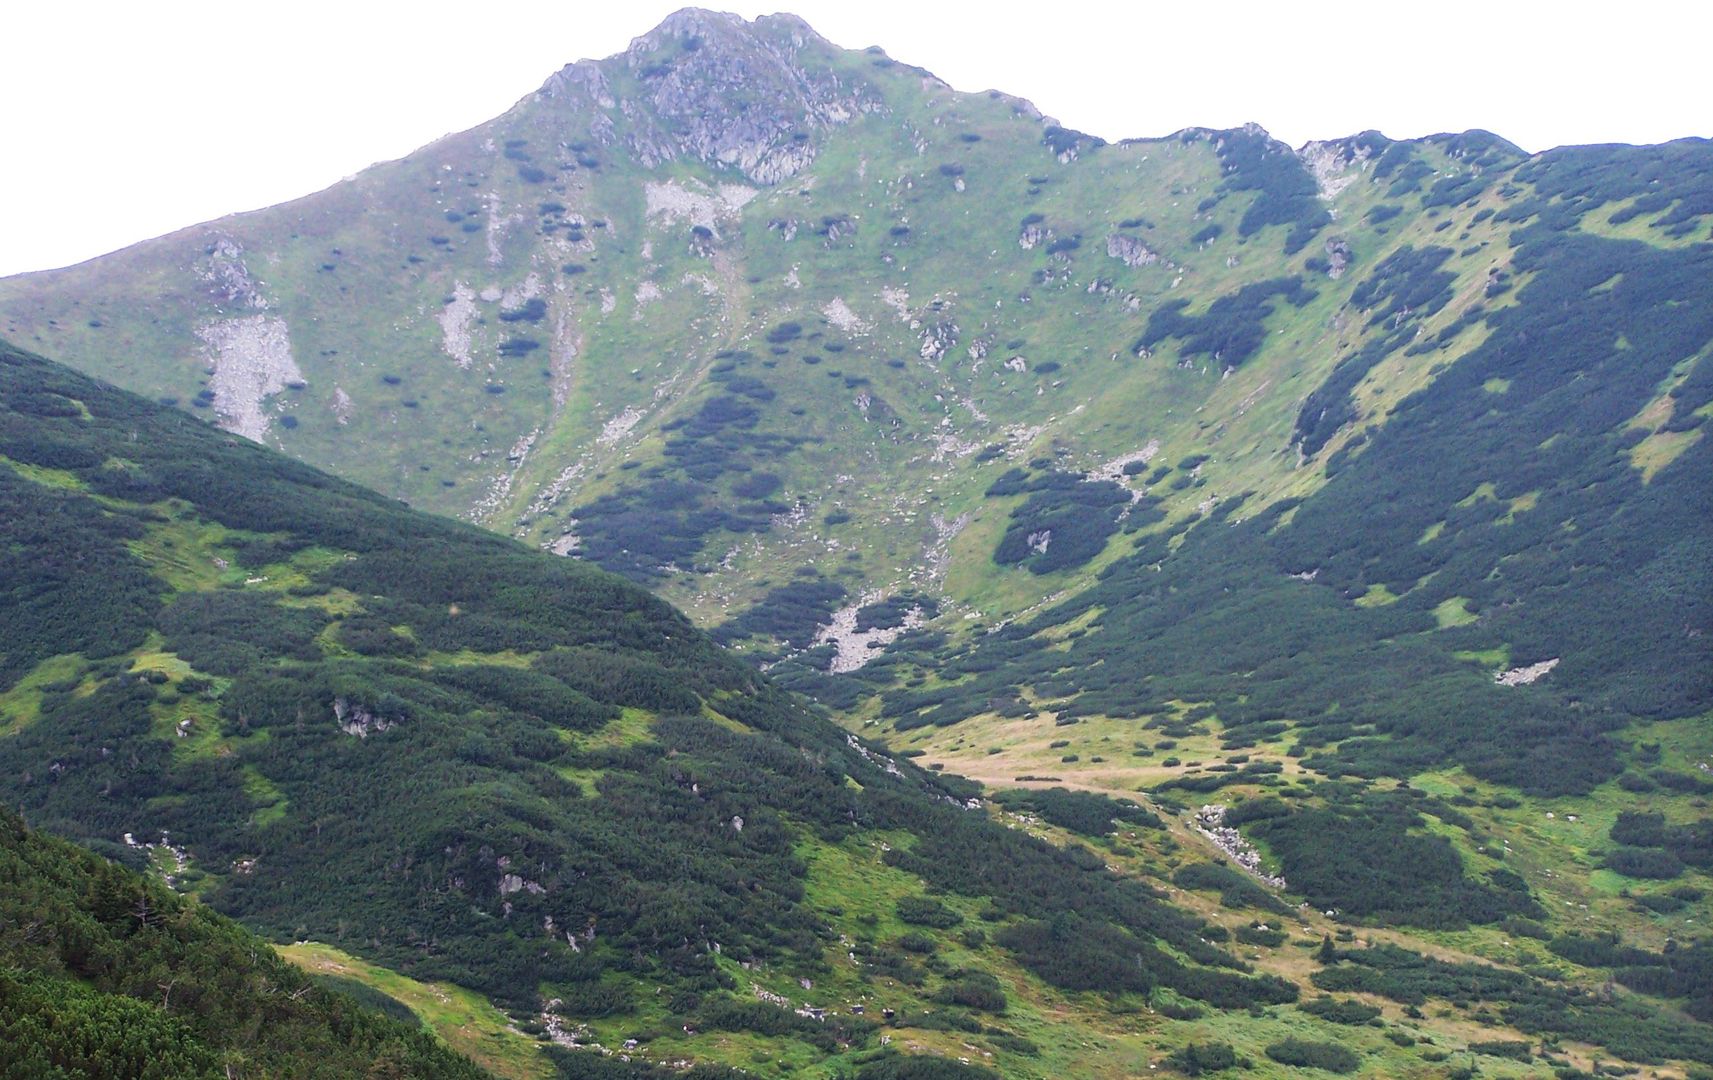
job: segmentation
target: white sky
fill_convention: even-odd
[[[673,0],[418,2],[62,0],[11,6],[0,48],[0,275],[64,265],[193,223],[290,199],[503,112],[567,61],[613,54],[682,4]],[[1012,0],[778,0],[711,5],[751,17],[783,6],[846,48],[880,44],[896,59],[928,68],[960,90],[1002,89],[1026,98],[1066,125],[1111,139],[1167,134],[1186,126],[1230,127],[1254,120],[1291,145],[1375,127],[1396,138],[1483,126],[1532,151],[1569,143],[1658,141],[1713,132],[1705,53],[1713,34],[1713,7],[1702,0],[1608,4],[1498,0],[1255,2]]]

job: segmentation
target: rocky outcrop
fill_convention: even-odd
[[[1531,685],[1549,673],[1560,663],[1560,659],[1555,657],[1533,664],[1514,668],[1496,673],[1493,680],[1499,685],[1508,686]]]
[[[1353,138],[1330,141],[1310,141],[1295,152],[1315,180],[1321,199],[1330,201],[1357,179],[1365,165],[1370,152],[1369,146]]]
[[[1323,246],[1326,255],[1328,266],[1326,272],[1328,278],[1336,280],[1343,275],[1351,260],[1352,254],[1348,241],[1341,237],[1334,237],[1326,240]]]
[[[645,183],[646,215],[650,221],[661,220],[667,223],[682,221],[717,234],[719,225],[738,214],[758,193],[757,189],[742,184],[720,184],[716,189],[693,180],[686,182]]]
[[[222,428],[255,441],[263,439],[270,426],[270,417],[264,409],[265,400],[304,378],[293,358],[287,324],[279,317],[257,314],[206,322],[195,330],[214,374],[210,380],[214,408]]]
[[[774,15],[747,22],[737,15],[689,9],[674,13],[652,32],[636,39],[623,55],[604,62],[578,62],[553,75],[541,88],[541,97],[600,110],[590,134],[602,143],[622,143],[632,158],[650,169],[680,158],[729,167],[756,183],[771,186],[797,174],[816,157],[815,133],[884,109],[882,96],[864,84],[848,82],[825,64],[809,62],[834,48],[794,15]],[[607,65],[620,65],[641,84],[642,92],[615,101]]]
[[[882,592],[872,592],[863,595],[859,601],[841,608],[832,615],[829,624],[818,630],[814,645],[833,644],[837,650],[827,669],[834,674],[843,674],[858,670],[888,645],[908,631],[919,628],[924,623],[925,613],[919,605],[911,608],[896,627],[874,627],[864,630],[857,629],[858,615],[861,608],[885,598]]]
[[[835,298],[823,306],[822,313],[834,326],[848,334],[855,336],[865,336],[873,327],[853,311],[843,298]]]
[[[930,324],[922,328],[919,355],[922,360],[932,363],[938,363],[956,343],[959,329],[955,323],[942,321]]]
[[[243,257],[244,250],[237,240],[225,233],[217,233],[206,249],[206,261],[197,267],[197,276],[206,284],[215,303],[263,311],[269,309],[269,304],[251,275]]]
[[[1106,251],[1109,256],[1123,262],[1126,266],[1134,268],[1151,264],[1159,260],[1159,255],[1139,239],[1122,233],[1115,233],[1108,236],[1106,242]]]
[[[344,734],[366,739],[369,735],[390,730],[394,725],[394,721],[376,714],[367,705],[342,697],[336,697],[333,704],[335,718]]]
[[[472,339],[471,324],[477,313],[475,304],[476,294],[464,282],[457,282],[437,318],[442,331],[442,347],[446,354],[454,360],[458,367],[468,369],[472,362]]]
[[[1201,807],[1195,815],[1195,828],[1240,867],[1260,881],[1274,888],[1283,889],[1287,884],[1282,877],[1266,873],[1257,850],[1234,828],[1224,824],[1227,807],[1215,804]]]

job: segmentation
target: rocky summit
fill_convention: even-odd
[[[1700,1075],[1713,1066],[1713,831],[1713,447],[1713,142],[1567,147],[1530,154],[1486,130],[1396,140],[1374,130],[1292,149],[1256,126],[1103,142],[1000,92],[964,93],[878,49],[842,50],[796,19],[683,10],[615,56],[567,65],[504,115],[291,203],[206,223],[67,269],[0,279],[0,475],[10,500],[6,625],[42,627],[0,648],[0,786],[31,822],[167,873],[185,890],[382,993],[461,1003],[414,1010],[437,1031],[497,1031],[479,1064],[508,1075],[648,1075],[689,1062],[769,1075],[904,1077],[1344,1072],[1376,1076]],[[60,616],[99,599],[112,633]]]

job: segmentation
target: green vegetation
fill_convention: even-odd
[[[1045,821],[1084,836],[1097,837],[1110,835],[1122,825],[1159,829],[1164,825],[1157,815],[1131,800],[1121,800],[1094,793],[1072,791],[1062,788],[1000,791],[993,798],[999,805],[1022,812],[1037,814]]]
[[[891,839],[879,863],[912,884],[889,907],[908,932],[896,937],[844,920],[870,973],[850,988],[905,984],[923,999],[993,1015],[1014,1011],[1006,985],[1027,971],[1058,987],[1144,995],[1159,985],[1226,1009],[1295,999],[1290,982],[1256,974],[1206,939],[1206,926],[1139,881],[1108,872],[1081,847],[1057,848],[964,806],[975,788],[889,759],[762,680],[661,602],[586,564],[549,557],[469,527],[426,517],[24,353],[0,350],[0,442],[9,460],[66,470],[80,483],[49,486],[18,476],[7,487],[77,508],[87,525],[57,538],[113,557],[89,565],[147,585],[112,658],[84,659],[39,689],[32,720],[0,742],[4,795],[42,825],[137,864],[154,838],[150,859],[213,906],[277,937],[314,938],[378,966],[476,991],[521,1016],[585,1025],[659,1023],[761,1037],[818,1060],[873,1043],[872,1023],[812,1019],[748,995],[731,968],[742,962],[816,979],[830,972],[828,913],[809,899],[809,858],[831,846]],[[109,546],[135,534],[131,521],[214,537],[201,557],[239,564],[234,576],[152,575],[149,557]],[[1043,814],[1072,822],[1159,825],[1137,804],[1061,792],[1039,795]],[[46,387],[86,403],[89,418],[12,411],[11,386]],[[80,599],[92,582],[50,578],[13,604],[55,613]],[[48,617],[38,650],[57,657],[89,645],[77,619]],[[967,934],[964,910],[976,900],[994,912],[990,932]],[[974,948],[989,960],[950,968],[939,957]],[[1031,1041],[1000,1028],[1006,1053],[1033,1053]]]
[[[75,268],[0,282],[6,335],[385,492],[381,499],[31,363],[8,376],[0,416],[0,665],[0,793],[40,825],[81,839],[281,938],[315,935],[383,993],[399,979],[503,1003],[529,1057],[570,1075],[661,1075],[662,1062],[693,1059],[768,1077],[987,1066],[1003,1075],[1136,1075],[1193,1046],[1285,1073],[1265,1047],[1346,1041],[1375,1076],[1479,1068],[1497,1076],[1600,1071],[1616,1052],[1694,1056],[1705,1022],[1699,941],[1713,909],[1706,816],[1710,680],[1713,150],[1706,141],[1524,153],[1485,131],[1394,141],[1371,131],[1295,153],[1254,127],[1108,144],[1041,121],[1004,94],[959,94],[876,52],[844,53],[780,18],[745,24],[692,12],[640,41],[635,54],[564,72],[501,118],[292,205],[198,227]],[[1543,985],[1484,1005],[1470,987],[1343,1027],[1283,986],[1364,966],[1337,956],[1365,937]],[[298,369],[256,400],[232,389],[263,362],[232,313],[257,312]],[[737,72],[763,166],[717,160]],[[869,662],[834,675],[825,629],[854,610]],[[396,497],[583,560],[548,560],[493,536],[404,513]],[[533,1050],[555,998],[554,1027],[632,1056]],[[659,590],[688,620],[588,569],[590,563]],[[782,689],[833,708],[853,743]],[[1502,1050],[1522,1034],[1543,1041],[1538,1062]],[[412,1005],[436,1031],[464,1023]]]
[[[8,1049],[0,1073],[10,1077],[60,1076],[162,1078],[240,1076],[346,1077],[377,1068],[415,1077],[477,1077],[485,1074],[416,1028],[349,996],[322,989],[255,937],[198,904],[65,842],[28,830],[12,812],[0,810],[0,874],[9,884],[0,893],[0,1039]]]
[[[1361,1060],[1354,1052],[1339,1044],[1314,1042],[1291,1038],[1269,1045],[1265,1052],[1268,1057],[1282,1064],[1303,1068],[1312,1068],[1340,1074],[1354,1072]]]

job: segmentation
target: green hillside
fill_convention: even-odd
[[[325,941],[376,968],[473,990],[509,1011],[561,1075],[585,1075],[622,1043],[640,1070],[684,1058],[777,1075],[856,1068],[859,1076],[918,1075],[895,1052],[979,1058],[1005,1075],[1122,1075],[1215,1035],[1246,1053],[1319,1054],[1330,1029],[1304,984],[1368,996],[1372,1018],[1397,1017],[1358,1042],[1376,1074],[1467,1044],[1545,1037],[1549,1057],[1592,1043],[1634,1060],[1713,1059],[1705,1027],[1675,1013],[1703,1009],[1705,952],[1559,934],[1521,877],[1464,866],[1445,839],[1407,840],[1423,812],[1455,825],[1450,800],[1303,784],[1330,808],[1303,826],[1377,853],[1390,843],[1411,856],[1402,887],[1443,889],[1449,922],[1507,920],[1579,966],[1612,966],[1626,986],[1671,1005],[1597,996],[1537,963],[1497,970],[1436,948],[1428,958],[1379,936],[1305,953],[1334,930],[1218,862],[1186,857],[1187,829],[1142,807],[1052,791],[986,807],[968,782],[933,775],[842,732],[728,655],[658,600],[596,569],[403,507],[9,347],[0,358],[0,492],[4,498],[7,641],[0,774],[9,805],[274,936]],[[1704,866],[1704,823],[1675,824],[1677,811],[1613,824],[1626,847]],[[1337,871],[1304,891],[1331,890],[1359,916],[1375,910]],[[1255,802],[1274,849],[1288,851],[1294,818]],[[1416,1003],[1441,996],[1472,1012],[1428,1021]],[[1475,1007],[1457,979],[1506,979]]]
[[[152,865],[174,886],[273,936],[323,941],[418,979],[446,980],[496,1001],[582,1069],[578,1045],[644,1042],[649,1060],[706,1059],[784,1073],[876,1053],[881,1018],[910,1030],[909,1046],[946,1053],[972,1038],[1007,1072],[1031,1072],[1075,1053],[1081,993],[1169,994],[1230,1010],[1292,1001],[1299,990],[1207,942],[1204,921],[1078,847],[1060,848],[990,820],[970,786],[892,760],[777,690],[643,591],[593,568],[399,506],[188,418],[8,348],[0,356],[0,490],[5,500],[6,639],[0,789],[32,821],[138,866]],[[1098,944],[1108,974],[1065,968],[1065,951]],[[1152,1044],[1130,1031],[1113,1036],[1112,1057],[1133,1063]]]
[[[501,117],[292,203],[197,226],[72,268],[0,280],[0,334],[85,374],[7,348],[0,366],[0,793],[34,825],[87,842],[291,946],[300,963],[386,987],[482,1066],[511,1075],[630,1075],[688,1060],[765,1075],[919,1075],[1124,1076],[1147,1070],[1394,1076],[1591,1074],[1616,1058],[1663,1077],[1712,1069],[1713,456],[1713,141],[1563,148],[1532,155],[1483,130],[1397,141],[1373,131],[1292,150],[1253,126],[1102,144],[1001,93],[963,94],[879,50],[839,50],[791,15],[744,19],[687,10],[608,59],[571,64]]]
[[[30,831],[9,810],[0,812],[0,1042],[6,1049],[0,1075],[9,1078],[119,1077],[211,1080],[216,1077],[341,1077],[364,1076],[474,1078],[486,1075],[420,1030],[406,1011],[403,1023],[362,1008],[350,997],[330,992],[277,956],[264,942],[203,907],[58,839]]]

